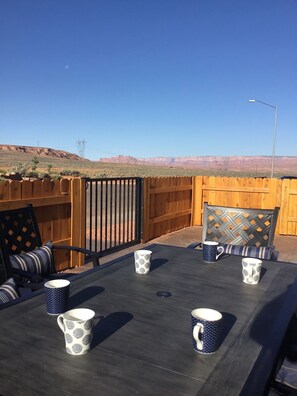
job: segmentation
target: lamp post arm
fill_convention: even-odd
[[[265,105],[273,108],[277,110],[277,106],[271,105],[265,102],[254,99],[256,100],[253,101],[264,104]]]
[[[275,155],[276,138],[277,122],[277,114],[278,110],[277,106],[272,105],[262,101],[255,99],[250,99],[249,102],[252,103],[257,102],[275,109],[274,124],[273,142],[272,151],[271,170],[271,178],[275,177],[274,176]]]
[[[271,174],[271,178],[275,177],[274,176],[274,173],[275,157],[276,138],[277,122],[277,116],[278,110],[277,106],[273,106],[275,109],[274,126],[273,146],[272,153],[272,159]]]

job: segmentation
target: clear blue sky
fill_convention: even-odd
[[[297,156],[297,0],[65,0],[0,0],[0,144],[33,145],[61,149],[76,153],[78,140],[86,140],[85,157],[95,159],[122,154],[136,157],[222,155],[271,155],[273,137],[274,109],[258,103],[251,104],[247,101],[254,98],[278,106],[278,117],[276,155]]]

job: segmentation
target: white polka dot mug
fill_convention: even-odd
[[[243,282],[245,283],[254,285],[259,283],[261,272],[262,261],[258,259],[254,258],[243,258],[242,261],[242,272]]]
[[[195,351],[204,354],[209,354],[214,353],[218,349],[220,341],[222,325],[222,314],[215,310],[207,308],[199,308],[191,311],[192,333],[192,343]]]
[[[152,251],[148,250],[138,250],[134,252],[135,265],[135,269],[136,273],[141,274],[148,274],[150,271],[151,259]]]
[[[64,333],[65,339],[66,352],[73,355],[81,355],[87,353],[90,349],[92,339],[94,322],[95,312],[92,310],[85,308],[79,308],[77,309],[70,310],[58,316],[57,321],[60,328]]]

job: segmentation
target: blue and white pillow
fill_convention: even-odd
[[[238,255],[246,257],[259,258],[257,259],[271,260],[273,256],[274,251],[274,247],[270,246],[271,247],[266,247],[246,246],[227,244],[225,244],[221,246],[225,247],[224,248],[224,253],[227,254]]]
[[[0,305],[3,304],[4,304],[15,299],[19,297],[19,294],[18,289],[13,278],[9,278],[5,283],[0,286]]]
[[[16,255],[10,255],[10,261],[12,268],[13,268],[44,276],[48,275],[54,272],[54,264],[52,250],[52,243],[49,241],[42,246],[30,252],[25,253]]]

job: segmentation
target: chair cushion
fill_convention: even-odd
[[[284,384],[292,388],[297,389],[297,363],[296,361],[292,361],[287,358],[285,358],[283,363],[277,374],[276,379],[276,381],[282,384]]]
[[[15,299],[19,297],[19,294],[18,289],[13,278],[9,278],[5,283],[0,286],[0,305],[6,303]]]
[[[54,270],[54,264],[52,250],[52,242],[47,242],[41,247],[37,248],[33,251],[17,255],[10,255],[10,263],[13,268],[18,269],[36,274],[45,276],[51,274]]]
[[[270,260],[272,257],[274,251],[274,247],[266,247],[246,246],[227,244],[226,244],[221,246],[225,247],[224,248],[224,253],[227,254],[240,255],[240,256],[257,258],[261,259]]]

